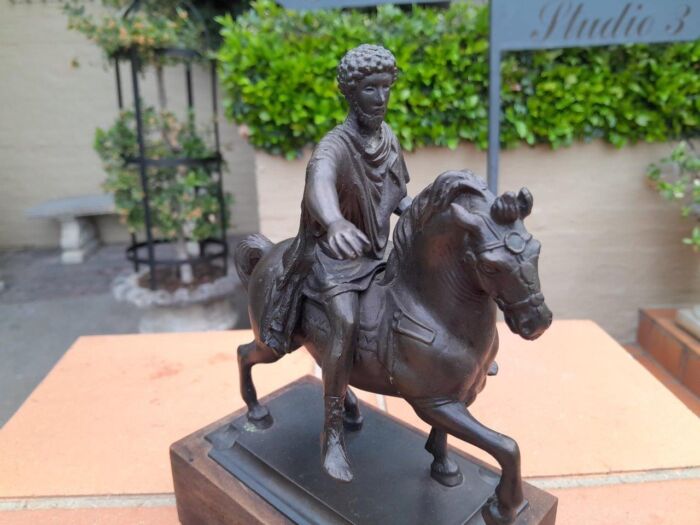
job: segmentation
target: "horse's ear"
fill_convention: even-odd
[[[509,224],[511,223],[520,217],[519,201],[513,192],[508,191],[494,199],[491,208],[491,215],[495,221],[501,224]]]
[[[476,215],[472,214],[463,207],[453,202],[450,206],[450,212],[452,217],[457,223],[461,227],[476,237],[481,237],[481,220]]]
[[[533,199],[532,195],[528,189],[523,187],[519,192],[517,198],[520,214],[520,219],[525,219],[531,212],[533,205]]]

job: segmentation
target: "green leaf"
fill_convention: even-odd
[[[522,121],[515,121],[514,124],[519,137],[521,138],[525,138],[526,137],[528,132],[527,127],[527,125]]]

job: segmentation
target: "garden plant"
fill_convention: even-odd
[[[700,155],[690,141],[683,141],[676,146],[669,156],[662,158],[659,162],[651,164],[647,170],[647,175],[653,187],[666,199],[680,203],[682,215],[698,222],[700,218]],[[692,230],[689,237],[683,238],[683,243],[692,246],[695,251],[700,251],[700,226],[696,225]]]
[[[137,51],[142,72],[151,67],[155,69],[158,107],[142,105],[142,119],[146,156],[152,159],[212,159],[217,154],[207,143],[205,132],[198,128],[193,110],[189,109],[184,117],[179,118],[168,106],[164,68],[182,61],[176,56],[158,53],[158,49],[171,48],[196,50],[204,60],[210,50],[210,40],[204,37],[211,22],[211,11],[221,5],[214,1],[198,2],[210,16],[199,16],[196,12],[186,9],[186,4],[172,0],[146,0],[133,5],[140,8],[124,17],[125,11],[133,2],[122,0],[103,0],[101,10],[90,9],[87,1],[72,0],[64,6],[69,22],[69,27],[82,33],[101,48],[107,61],[133,49]],[[214,163],[201,165],[182,165],[147,167],[151,231],[155,237],[173,243],[179,261],[190,260],[189,242],[223,237],[222,227],[228,224],[230,196],[225,196],[225,209],[221,211],[217,197],[218,181],[214,171],[218,167]],[[104,188],[114,195],[116,207],[124,223],[132,235],[145,230],[144,194],[138,164],[129,161],[138,157],[139,149],[135,113],[133,109],[122,109],[110,129],[96,131],[94,146],[108,175]],[[178,280],[185,285],[196,285],[195,269],[190,263],[179,264]]]

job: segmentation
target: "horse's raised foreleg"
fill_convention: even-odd
[[[447,433],[443,430],[433,427],[431,431],[425,446],[426,450],[433,455],[434,459],[431,465],[431,476],[440,483],[446,486],[452,487],[458,485],[462,482],[463,477],[457,464],[452,461],[448,456],[447,443]]]
[[[361,429],[363,422],[363,417],[360,412],[359,403],[358,399],[354,392],[349,388],[347,388],[346,395],[344,401],[344,407],[343,422],[346,429],[350,431],[356,431]]]
[[[449,433],[463,440],[484,450],[494,457],[502,468],[502,476],[495,490],[495,496],[485,506],[483,510],[485,519],[491,524],[505,525],[513,522],[520,508],[524,502],[520,469],[520,452],[517,444],[513,439],[487,428],[474,418],[461,402],[453,402],[436,407],[415,404],[413,407],[419,417],[431,425],[445,430]]]
[[[268,347],[254,341],[247,344],[240,345],[237,352],[238,358],[239,379],[241,395],[248,408],[248,412],[247,416],[250,421],[258,426],[267,427],[272,423],[268,409],[264,406],[259,404],[255,387],[252,378],[251,370],[254,365],[261,363],[273,363],[282,357]]]

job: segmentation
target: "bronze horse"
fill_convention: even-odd
[[[497,305],[502,310],[510,330],[531,341],[543,333],[551,324],[552,314],[543,301],[537,268],[540,245],[526,230],[522,220],[529,215],[534,200],[527,189],[495,197],[480,178],[468,171],[449,171],[442,174],[415,198],[410,208],[400,217],[393,235],[394,248],[387,261],[385,270],[361,297],[360,332],[350,384],[367,391],[406,398],[420,418],[433,427],[425,447],[434,457],[430,473],[436,480],[451,487],[462,482],[461,472],[447,454],[448,433],[492,454],[502,468],[502,476],[483,512],[490,523],[510,524],[523,504],[519,449],[515,441],[480,424],[467,409],[485,385],[487,375],[496,373],[495,359],[498,348],[496,324]],[[237,348],[242,396],[248,407],[248,419],[261,425],[272,423],[267,409],[259,404],[250,371],[254,364],[274,362],[283,357],[260,342],[258,322],[270,283],[280,273],[281,259],[289,240],[275,245],[262,236],[254,235],[241,242],[235,253],[236,267],[249,292],[249,313],[256,340]],[[295,346],[304,345],[318,364],[322,364],[330,326],[320,305],[306,299],[294,338]],[[355,395],[348,389],[345,406],[345,425],[350,429],[360,428],[362,420]]]

